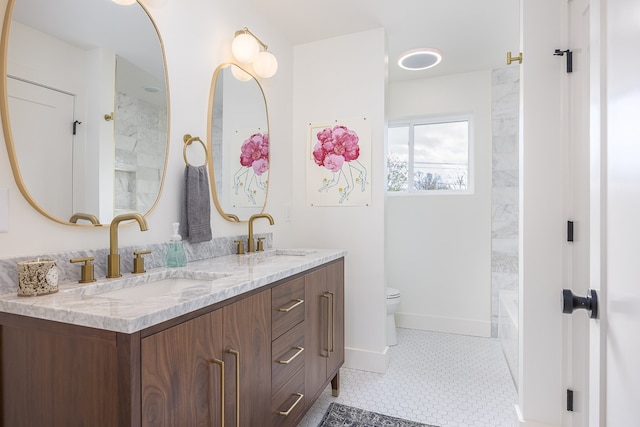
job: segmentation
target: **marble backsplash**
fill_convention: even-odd
[[[38,258],[56,258],[59,271],[59,284],[71,283],[80,280],[80,271],[82,263],[70,263],[69,260],[75,258],[94,257],[94,274],[96,278],[106,277],[107,268],[107,256],[110,249],[84,250],[70,251],[0,259],[0,295],[8,294],[17,292],[17,263],[24,260]],[[227,237],[219,237],[207,242],[192,244],[187,241],[183,242],[188,263],[205,259],[235,254],[237,247],[235,240],[247,241],[248,235]],[[150,250],[151,254],[143,255],[146,269],[164,267],[168,243],[161,243],[142,246],[131,246],[119,248],[120,260],[120,268],[122,273],[127,273],[133,271],[133,251]],[[255,238],[264,237],[264,249],[272,247],[273,238],[272,233],[255,234]]]

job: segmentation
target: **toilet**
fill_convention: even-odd
[[[386,292],[387,320],[387,346],[393,346],[397,344],[397,335],[395,321],[395,314],[399,305],[400,301],[400,294],[399,290],[392,288],[387,287]]]

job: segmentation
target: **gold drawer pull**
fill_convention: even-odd
[[[224,361],[217,359],[213,359],[208,363],[214,363],[220,366],[221,372],[220,394],[221,412],[220,417],[221,415],[221,426],[224,427],[225,415],[224,417],[225,412],[224,393],[225,388],[224,369]],[[213,411],[210,412],[213,414]],[[214,424],[212,421],[212,425]]]
[[[240,354],[238,350],[230,349],[226,352],[235,356],[236,360],[236,403],[235,407],[236,411],[235,417],[236,419],[236,427],[240,427]]]
[[[298,393],[294,394],[298,396],[298,397],[291,407],[286,411],[279,411],[278,414],[284,416],[288,416],[291,412],[303,398],[305,396],[304,395],[300,393]]]
[[[294,304],[287,308],[279,308],[278,311],[283,312],[288,312],[290,311],[301,304],[305,303],[303,299],[298,299],[296,300],[295,300]]]
[[[295,348],[291,348],[298,350],[292,357],[287,360],[281,360],[277,361],[277,363],[284,364],[288,364],[292,361],[305,350],[304,349],[303,347],[293,347]]]

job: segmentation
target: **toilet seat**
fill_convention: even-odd
[[[400,296],[400,291],[394,288],[391,288],[387,287],[386,290],[386,298],[388,299],[392,299],[399,298]]]

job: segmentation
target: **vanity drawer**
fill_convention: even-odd
[[[272,370],[271,374],[272,380],[272,392],[276,391],[293,376],[295,372],[303,366],[305,357],[304,350],[304,322],[299,324],[276,340],[272,344]]]
[[[304,277],[300,277],[272,288],[272,338],[276,339],[291,328],[304,320],[305,311],[304,302]]]
[[[304,394],[304,369],[299,369],[295,374],[282,388],[272,395],[272,427],[283,427],[296,426],[301,417],[306,405]]]

